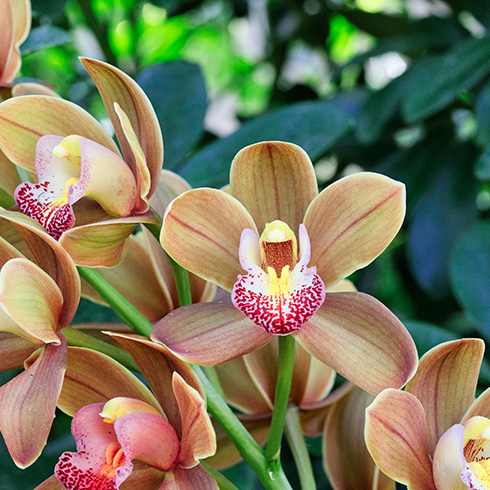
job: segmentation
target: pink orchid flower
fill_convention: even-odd
[[[199,410],[194,414],[204,420],[186,419],[185,415],[191,415],[186,405],[204,407],[204,402],[197,391],[188,385],[178,374],[173,374],[173,389],[183,417],[182,422],[184,428],[181,441],[175,430],[161,411],[140,400],[128,398],[115,398],[105,404],[101,403],[93,404],[82,408],[75,416],[72,423],[72,431],[77,443],[77,453],[69,452],[63,453],[55,469],[55,477],[69,490],[76,490],[80,488],[88,488],[100,490],[119,489],[121,484],[130,476],[133,470],[133,460],[138,460],[161,473],[162,489],[167,487],[165,481],[171,481],[179,488],[179,483],[186,484],[193,481],[196,488],[217,488],[216,483],[201,470],[193,471],[199,463],[197,457],[202,458],[212,455],[215,450],[211,435],[214,435],[209,418],[205,410]],[[195,453],[195,446],[201,444],[195,438],[206,434],[192,432],[193,424],[207,424],[209,443],[205,451]]]
[[[160,128],[152,106],[141,88],[128,76],[121,71],[105,63],[89,59],[82,59],[83,64],[94,80],[109,114],[122,151],[122,155],[113,139],[94,118],[75,104],[58,98],[38,95],[14,97],[0,104],[0,147],[8,160],[32,173],[33,180],[19,185],[15,192],[15,200],[21,211],[34,219],[67,250],[77,265],[93,267],[111,267],[117,265],[124,256],[126,240],[139,222],[157,222],[149,208],[148,201],[156,188],[163,160],[163,146]]]
[[[405,392],[389,389],[382,392],[367,409],[365,433],[367,447],[378,467],[391,478],[406,485],[409,490],[458,490],[473,489],[484,490],[490,488],[488,443],[490,439],[490,389],[485,390],[475,401],[475,392],[485,344],[481,339],[463,339],[441,344],[428,351],[420,360],[418,371],[407,385]]]
[[[330,287],[356,270],[367,265],[386,248],[400,228],[405,213],[405,192],[403,184],[374,173],[360,173],[339,180],[319,194],[312,163],[304,151],[296,145],[280,142],[265,142],[243,148],[234,159],[230,173],[231,194],[213,189],[197,189],[186,192],[174,200],[167,209],[161,234],[161,245],[173,259],[191,272],[232,292],[232,302],[193,305],[176,310],[161,320],[153,329],[152,338],[164,344],[182,359],[196,364],[215,365],[245,354],[271,342],[275,335],[292,334],[306,351],[367,391],[376,393],[387,387],[402,387],[416,369],[417,357],[414,343],[403,325],[385,306],[369,295],[357,292],[325,293]]]

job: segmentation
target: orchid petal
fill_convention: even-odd
[[[14,35],[15,44],[18,46],[27,39],[31,26],[31,6],[28,0],[18,0],[13,3],[15,4],[13,9],[14,27],[15,28]]]
[[[140,461],[136,460],[132,462],[133,466],[133,470],[128,478],[121,487],[121,490],[129,489],[146,490],[159,490],[165,477],[165,473],[155,468],[153,468]]]
[[[169,423],[164,417],[150,413],[131,413],[122,417],[115,421],[114,426],[117,436],[118,442],[120,443],[126,457],[130,460],[137,459],[142,461],[151,466],[166,472],[171,469],[176,461],[179,454],[179,440],[175,431]]]
[[[1,188],[7,192],[8,194],[13,195],[16,187],[21,183],[18,176],[16,169],[14,165],[6,156],[0,149],[0,175],[2,175],[2,180],[0,184]]]
[[[315,406],[319,402],[325,399],[325,398],[330,392],[334,384],[336,375],[335,371],[324,363],[312,356],[308,355],[309,367],[306,379],[306,385],[303,392],[298,405],[301,409],[306,410],[311,406]],[[299,344],[294,352],[303,350]],[[294,372],[293,374],[293,384],[294,382]]]
[[[34,490],[66,490],[66,487],[53,475],[35,488]]]
[[[72,432],[77,444],[78,453],[66,452],[62,454],[58,463],[55,468],[55,475],[65,486],[69,490],[75,490],[83,488],[95,488],[99,490],[117,490],[120,484],[126,480],[132,471],[133,465],[126,458],[122,458],[121,463],[118,467],[109,466],[106,457],[108,447],[112,444],[118,444],[113,425],[103,421],[99,414],[103,410],[104,403],[97,403],[83,407],[78,411],[72,422]]]
[[[6,240],[0,236],[0,269],[7,262],[12,259],[17,258],[25,258],[25,256],[16,248]]]
[[[432,475],[432,464],[429,456],[426,435],[425,413],[421,404],[414,396],[409,393],[391,389],[387,389],[381,393],[367,409],[366,414],[365,441],[369,451],[378,467],[386,474],[395,480],[405,484],[412,489],[435,490]]]
[[[164,169],[161,172],[156,189],[149,202],[152,207],[159,216],[163,216],[167,207],[170,203],[173,200],[180,195],[192,188],[190,184],[182,177],[174,172]]]
[[[27,249],[32,255],[33,260],[54,279],[62,293],[64,301],[58,323],[60,329],[67,326],[71,321],[78,306],[80,294],[80,280],[74,263],[66,251],[51,237],[47,234],[43,228],[30,218],[20,213],[0,209],[0,224],[0,235],[4,237],[19,250]]]
[[[149,193],[151,185],[151,178],[144,153],[139,143],[136,135],[126,114],[117,103],[114,103],[114,109],[119,119],[120,125],[133,156],[135,168],[135,176],[138,187],[138,198],[134,207],[134,212],[138,214],[148,211],[149,206],[147,197]]]
[[[463,422],[474,416],[482,416],[490,419],[490,388],[487,388],[470,406],[464,416],[462,420]]]
[[[295,144],[276,141],[274,142],[265,142],[247,146],[238,153],[232,163],[230,174],[231,194],[245,206],[252,216],[260,232],[264,229],[265,225],[274,220],[278,219],[286,223],[296,232],[310,203],[317,196],[317,183],[312,163],[305,151]]]
[[[12,88],[12,97],[17,97],[29,95],[40,95],[61,98],[60,95],[46,85],[42,83],[30,82],[20,82],[15,84]]]
[[[34,96],[14,97],[3,102],[0,109],[0,146],[8,158],[15,164],[34,173],[35,152],[36,144],[40,137],[47,135],[67,136],[74,134],[78,134],[104,146],[113,152],[119,154],[117,147],[112,139],[103,129],[99,122],[84,110],[75,104],[60,98],[32,95]]]
[[[484,350],[484,342],[479,339],[463,339],[455,341],[446,342],[435,347],[422,356],[416,373],[407,385],[406,390],[416,396],[423,405],[427,419],[429,451],[432,454],[439,439],[449,428],[460,421],[474,399],[479,372]]]
[[[138,84],[122,71],[106,63],[88,58],[81,58],[82,63],[89,74],[93,79],[101,96],[115,130],[116,135],[122,149],[124,159],[133,171],[133,175],[140,177],[131,144],[125,131],[129,128],[125,123],[123,127],[116,111],[115,104],[116,102],[127,116],[129,124],[134,130],[136,138],[146,159],[146,163],[150,178],[151,186],[145,197],[151,197],[156,187],[163,162],[163,142],[160,127],[156,115],[148,98]]]
[[[345,381],[342,385],[334,390],[322,400],[308,406],[304,410],[300,415],[300,422],[303,434],[310,437],[317,437],[323,433],[325,419],[330,409],[330,406],[336,403],[348,394],[354,387],[351,383]]]
[[[181,435],[181,417],[177,402],[173,393],[172,377],[174,372],[178,372],[188,384],[194,388],[204,397],[204,391],[195,373],[189,365],[176,357],[164,346],[155,343],[146,338],[132,334],[120,334],[112,332],[105,332],[118,341],[130,354],[136,363],[167,417],[179,436]],[[154,367],[158,365],[158,371]]]
[[[406,329],[391,311],[373,297],[362,293],[327,293],[325,302],[316,313],[294,336],[308,352],[360,387],[369,392],[375,394],[388,387],[400,388],[411,378],[417,366],[418,359],[415,344]]]
[[[62,390],[59,397],[58,406],[64,412],[72,416],[87,404],[104,403],[113,398],[122,396],[142,400],[160,411],[159,404],[146,386],[127,369],[111,358],[101,353],[89,349],[74,347],[68,347],[68,363]]]
[[[367,450],[364,440],[365,410],[375,397],[358,388],[354,388],[349,394],[334,405],[330,407],[325,423],[323,443],[323,464],[330,481],[335,488],[341,488],[346,490],[367,489],[375,488],[375,464]],[[391,486],[394,490],[395,484],[392,480]]]
[[[0,329],[20,336],[36,344],[49,343],[60,344],[60,339],[56,333],[58,329],[58,319],[62,308],[63,298],[60,290],[52,278],[36,265],[26,259],[19,258],[8,261],[0,271],[0,315],[2,319]]]
[[[10,0],[0,0],[0,11],[2,14],[0,17],[0,83],[10,82],[15,76],[16,71],[20,68],[20,57],[18,53],[14,53],[14,20],[13,7]],[[15,66],[10,67],[12,62]]]
[[[153,329],[151,336],[154,341],[164,344],[178,357],[190,363],[205,365],[214,365],[222,363],[261,347],[271,341],[273,337],[254,324],[230,303],[201,303],[180,308],[172,312],[157,323]]]
[[[34,462],[39,456],[46,442],[55,414],[56,403],[60,392],[67,361],[66,342],[63,336],[60,336],[61,345],[46,344],[38,357],[30,367],[0,388],[0,429],[10,454],[16,465],[21,468],[25,468]]]
[[[0,332],[0,372],[1,372],[13,369],[22,369],[24,361],[39,347],[30,342],[15,335],[4,332]]]
[[[249,228],[256,231],[255,225],[251,217],[241,203],[232,197],[218,190],[205,188],[188,191],[175,199],[167,208],[160,238],[161,243],[166,252],[178,263],[193,273],[230,291],[237,279],[238,274],[242,272],[238,258],[240,239],[243,230]]]
[[[259,391],[255,382],[248,370],[244,360],[246,356],[242,356],[231,360],[225,363],[215,366],[215,369],[219,379],[221,387],[228,403],[243,412],[249,414],[258,414],[271,412],[273,408],[269,399],[266,400]],[[241,385],[239,390],[236,389],[237,385],[237,379]],[[266,346],[254,352],[260,352],[268,346]]]
[[[439,490],[466,490],[469,488],[463,482],[460,475],[467,466],[463,452],[464,427],[460,424],[454,425],[443,434],[436,446],[433,461],[433,471],[435,487]]]
[[[75,227],[65,232],[61,237],[59,241],[60,245],[67,251],[77,265],[89,267],[113,267],[119,264],[123,259],[127,246],[126,239],[130,236],[137,224],[142,223],[154,223],[155,219],[151,214],[132,216],[124,218],[112,219],[100,222]]]
[[[343,178],[329,186],[314,199],[305,214],[304,224],[309,233],[312,249],[311,264],[315,265],[327,288],[356,270],[369,264],[387,247],[400,229],[405,213],[405,188],[403,184],[381,175],[367,172],[363,172]]]
[[[205,401],[197,390],[188,385],[178,373],[174,371],[173,378],[173,389],[178,404],[182,422],[182,428],[181,445],[178,460],[179,466],[186,468],[192,468],[198,464],[198,460],[212,456],[216,451],[216,436],[208,414],[206,410],[206,405]]]
[[[128,249],[122,262],[116,267],[99,270],[100,274],[118,291],[141,313],[150,321],[154,322],[166,315],[173,309],[173,303],[168,304],[167,296],[163,293],[150,255],[136,235],[130,235],[128,242]],[[165,255],[155,238],[152,238],[159,247],[163,255]],[[92,289],[100,301],[100,296]]]
[[[171,471],[165,474],[165,479],[159,490],[218,490],[218,485],[214,479],[200,466],[197,466],[190,469],[186,469],[178,467]]]

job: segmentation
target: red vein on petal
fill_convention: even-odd
[[[383,205],[399,192],[399,189],[395,191],[383,200],[378,203],[369,210],[355,220],[351,223],[334,238],[322,252],[317,259],[317,261],[320,261],[324,254],[330,249],[332,245],[348,232],[349,228],[350,229],[367,216],[375,211]]]
[[[11,120],[11,119],[0,116],[0,120],[4,121],[12,125],[29,132],[39,137],[43,136],[43,134],[33,130],[32,128],[29,128]]]

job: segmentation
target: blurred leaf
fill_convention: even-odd
[[[413,274],[422,289],[430,296],[435,299],[441,299],[450,294],[449,273],[449,258],[453,247],[464,229],[468,227],[476,218],[475,198],[477,190],[477,184],[473,176],[472,168],[467,163],[468,153],[460,151],[460,146],[455,151],[450,167],[445,166],[435,179],[434,184],[416,211],[409,228],[407,248],[407,256]]]
[[[33,17],[42,17],[47,16],[53,19],[63,18],[64,14],[64,8],[67,0],[32,0],[32,9]]]
[[[478,39],[472,39],[459,43],[452,51],[445,55],[426,60],[423,69],[419,70],[417,77],[413,77],[406,97],[402,104],[402,112],[407,122],[411,123],[422,120],[447,106],[459,95],[461,91],[470,89],[490,72],[490,36]]]
[[[63,44],[70,40],[70,34],[64,30],[58,27],[50,25],[42,25],[31,30],[31,31],[28,37],[21,47],[22,56],[25,56],[34,52],[47,48]]]
[[[352,119],[335,105],[335,100],[330,100],[298,103],[269,113],[246,123],[238,130],[228,137],[210,144],[200,152],[191,158],[178,170],[193,185],[218,187],[228,183],[229,170],[232,159],[240,149],[248,145],[262,141],[273,140],[289,141],[298,144],[307,152],[312,160],[319,158],[328,148],[352,127]]]
[[[257,484],[258,480],[255,474],[248,464],[242,461],[230,468],[221,471],[229,480],[240,488],[240,490],[251,490],[255,489]]]
[[[207,96],[203,78],[198,65],[182,61],[176,61],[152,66],[139,73],[137,80],[148,96],[156,112],[163,133],[165,152],[165,168],[175,170],[188,153],[201,137],[203,130],[203,125],[207,104]]]
[[[475,105],[475,112],[478,128],[476,139],[477,143],[484,147],[490,143],[490,83],[487,83],[485,87],[480,92]]]
[[[425,55],[428,50],[443,48],[455,44],[468,37],[468,33],[459,23],[455,18],[448,18],[431,17],[412,22],[410,32],[403,35],[397,33],[391,37],[381,37],[374,48],[355,57],[350,63],[362,63],[372,57],[395,51],[410,56],[416,56]]]
[[[372,170],[382,173],[402,182],[404,182],[407,188],[407,214],[409,218],[412,215],[417,206],[431,187],[433,180],[439,171],[446,163],[452,159],[452,154],[458,147],[454,144],[448,145],[448,134],[441,132],[442,133],[433,134],[411,147],[405,150],[395,151]]]
[[[480,180],[490,180],[490,145],[488,145],[480,155],[476,163],[475,168],[475,176]]]
[[[411,28],[411,24],[408,20],[398,16],[393,16],[380,13],[372,13],[357,9],[346,9],[341,12],[350,22],[360,29],[373,36],[380,38],[403,34],[407,34]]]
[[[490,335],[490,222],[480,221],[465,232],[455,247],[451,258],[450,269],[453,291],[469,317],[479,323],[480,328],[485,335]]]
[[[458,336],[451,332],[438,326],[426,322],[416,321],[408,321],[403,323],[411,335],[416,345],[419,356],[420,357],[432,348],[441,343],[458,339]]]
[[[410,73],[406,72],[397,78],[380,90],[375,92],[370,93],[360,110],[357,121],[356,132],[357,137],[362,143],[367,144],[375,142],[381,135],[384,128],[397,112],[400,102],[406,90],[408,74]]]

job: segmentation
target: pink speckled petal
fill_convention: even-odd
[[[100,415],[104,404],[98,403],[83,407],[75,416],[72,422],[72,432],[77,444],[77,452],[66,452],[62,454],[58,463],[55,468],[55,475],[59,481],[63,483],[68,490],[78,490],[82,488],[88,488],[96,490],[117,490],[120,484],[126,480],[132,471],[133,465],[126,458],[122,458],[122,465],[112,471],[112,466],[107,465],[106,454],[108,446],[112,444],[118,444],[113,424],[105,423]]]

